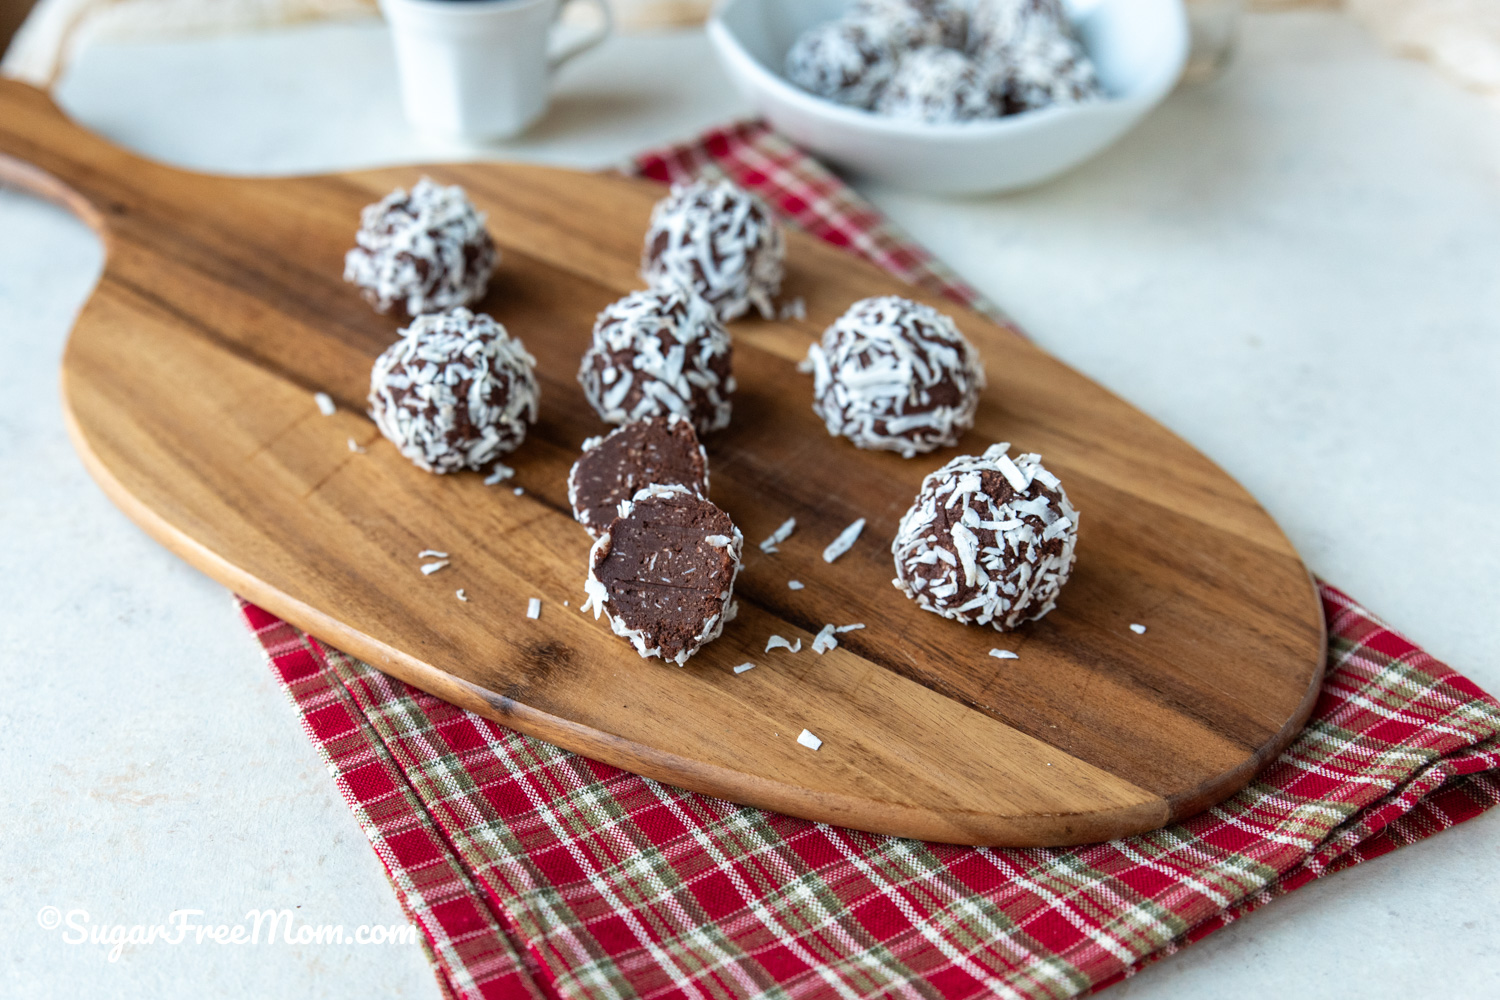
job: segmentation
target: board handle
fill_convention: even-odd
[[[74,213],[101,235],[107,234],[106,218],[130,211],[134,187],[143,173],[164,169],[112,144],[69,119],[44,91],[12,79],[0,79],[0,184],[15,187],[58,204]]]

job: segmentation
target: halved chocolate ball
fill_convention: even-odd
[[[592,548],[584,609],[606,614],[615,633],[629,640],[642,657],[660,657],[681,666],[706,643],[720,636],[725,623],[734,617],[733,587],[741,565],[743,536],[723,511],[684,486],[649,486],[621,507],[621,512]]]
[[[604,436],[584,441],[582,456],[574,463],[568,479],[569,499],[576,519],[597,539],[618,515],[620,503],[631,499],[641,490],[652,485],[682,485],[704,498],[708,495],[707,456],[689,420],[676,414],[633,421]]]

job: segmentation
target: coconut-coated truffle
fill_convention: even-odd
[[[485,225],[485,217],[475,209],[460,186],[442,187],[424,176],[408,192],[399,188],[379,202],[363,208],[355,248],[346,253],[344,279],[356,285],[369,303],[381,314],[400,307],[409,317],[472,304],[483,298],[499,256]]]
[[[529,424],[537,420],[539,391],[534,373],[535,361],[520,342],[489,316],[458,308],[449,311],[419,316],[375,362],[371,376],[368,412],[382,433],[412,462],[427,471],[442,474],[466,469],[485,471],[524,441]]]
[[[1008,442],[989,447],[982,456],[960,456],[926,477],[912,506],[901,520],[892,548],[897,572],[893,584],[925,610],[966,624],[989,625],[1006,632],[1026,621],[1039,619],[1053,609],[1074,565],[1079,517],[1057,477],[1044,468],[1036,453],[1008,458]]]
[[[655,206],[645,240],[642,273],[652,288],[659,290],[679,286],[690,288],[710,304],[721,321],[729,321],[745,314],[753,307],[765,318],[775,317],[775,300],[784,276],[785,243],[781,226],[760,198],[727,180],[715,182],[705,181],[674,187],[671,194]]]
[[[583,357],[578,378],[591,405],[605,422],[620,424],[650,416],[676,414],[688,418],[700,434],[722,429],[730,422],[735,381],[731,372],[732,350],[730,338],[709,304],[694,293],[677,286],[663,290],[634,292],[609,306],[597,318],[591,346]]]
[[[861,448],[896,451],[907,457],[954,444],[973,424],[978,402],[986,383],[980,356],[949,317],[929,306],[894,296],[859,300],[810,347],[807,363],[814,375],[814,410],[823,418],[830,434],[845,436]]]

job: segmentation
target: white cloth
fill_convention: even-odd
[[[368,16],[376,12],[376,0],[40,0],[16,35],[0,64],[0,72],[47,88],[60,76],[73,52],[92,38],[159,38],[180,35],[227,33],[335,17]]]
[[[1500,102],[1500,4],[1493,0],[1348,0],[1349,10],[1386,45],[1395,51],[1431,62],[1455,80]]]

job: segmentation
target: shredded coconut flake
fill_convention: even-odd
[[[803,729],[797,738],[798,743],[815,751],[820,749],[823,741],[807,729]]]
[[[842,626],[835,629],[835,632],[840,634],[863,629],[866,627],[863,623],[856,623]]]
[[[454,592],[457,599],[462,602],[468,602],[468,598],[463,587]]]
[[[450,553],[431,549],[425,549],[418,553],[417,558],[422,559],[432,558],[435,559],[445,559],[449,557]]]
[[[318,408],[324,416],[331,416],[336,412],[337,408],[333,399],[326,392],[316,392],[314,398]]]
[[[860,518],[845,528],[835,540],[826,547],[823,553],[824,562],[831,563],[847,552],[852,547],[859,537],[865,526],[866,522],[865,518]]]
[[[534,598],[529,599],[526,615],[528,619],[538,619],[541,611],[541,603],[540,599]]]
[[[733,668],[733,672],[738,675],[753,669],[756,665],[752,662],[746,662]]]
[[[1147,630],[1146,626],[1133,623],[1129,627],[1135,634],[1145,634]]]
[[[783,522],[774,532],[758,545],[765,554],[773,554],[779,551],[778,545],[787,540],[796,528],[796,518],[792,517]]]
[[[524,488],[520,487],[515,487],[512,493],[516,496],[522,496],[525,492]]]
[[[422,573],[429,576],[449,566],[451,561],[444,559],[439,561],[425,564],[420,568]]]
[[[515,470],[501,463],[496,463],[491,474],[483,480],[485,485],[496,485],[513,477],[515,473]]]
[[[765,652],[769,652],[773,649],[780,648],[784,648],[793,653],[800,652],[802,645],[800,638],[796,640],[795,645],[779,635],[772,635],[768,640],[765,648]]]
[[[795,580],[788,581],[788,588],[794,591],[803,590],[805,585],[801,581]]]
[[[358,442],[353,438],[351,437],[347,439],[347,444],[350,451],[354,453],[361,454],[365,453],[366,449],[358,444]]]
[[[835,625],[829,624],[823,627],[814,639],[811,647],[814,652],[820,655],[837,647],[838,641],[835,637]]]
[[[988,655],[1002,660],[1010,660],[1019,659],[1019,655],[1012,651],[996,648],[990,650]]]

